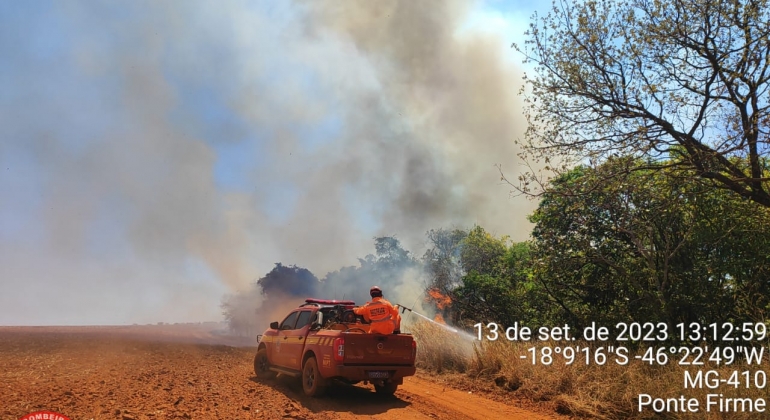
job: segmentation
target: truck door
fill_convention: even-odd
[[[289,367],[287,363],[289,359],[287,355],[289,341],[289,336],[293,329],[296,323],[299,311],[293,311],[280,323],[278,334],[273,343],[274,347],[273,350],[273,362],[277,365],[283,367]]]
[[[295,326],[292,330],[286,332],[285,349],[284,356],[286,357],[285,362],[285,366],[290,369],[301,370],[301,359],[313,312],[312,310],[303,310],[299,312]]]

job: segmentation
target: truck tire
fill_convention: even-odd
[[[318,397],[322,396],[326,389],[326,381],[320,374],[317,363],[316,358],[311,356],[305,363],[302,373],[302,385],[304,393],[308,396],[313,397]]]
[[[381,396],[392,396],[398,388],[398,384],[389,381],[381,385],[374,384],[376,393]]]
[[[274,378],[276,376],[276,372],[270,370],[270,365],[265,348],[260,348],[257,353],[254,360],[254,370],[255,374],[258,379],[267,380]]]

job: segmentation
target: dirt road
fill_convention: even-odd
[[[138,327],[0,327],[0,419],[15,420],[36,410],[54,410],[75,419],[167,419],[171,418],[216,419],[344,419],[363,417],[377,419],[549,419],[557,417],[528,411],[474,394],[449,388],[420,375],[408,378],[392,399],[376,397],[371,386],[335,387],[322,399],[306,398],[296,380],[282,377],[265,384],[255,379],[253,372],[254,347],[235,347],[239,339],[213,334],[196,326],[143,326]]]

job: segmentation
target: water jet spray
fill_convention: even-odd
[[[465,332],[451,327],[443,323],[437,321],[412,309],[402,305],[396,304],[397,307],[401,308],[402,315],[407,310],[416,315],[446,330],[459,335],[465,338],[475,339],[473,336]]]

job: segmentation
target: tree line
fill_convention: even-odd
[[[529,218],[534,225],[530,240],[518,243],[486,231],[483,227],[434,229],[427,232],[428,248],[420,258],[411,253],[394,237],[375,238],[375,254],[359,259],[358,266],[340,268],[320,279],[302,267],[279,265],[255,283],[250,298],[254,300],[269,300],[278,296],[343,298],[366,302],[368,286],[377,282],[393,295],[415,281],[425,293],[419,298],[453,325],[469,327],[478,322],[496,322],[503,325],[524,324],[535,326],[568,323],[576,328],[595,322],[608,326],[620,322],[663,322],[672,326],[679,323],[764,322],[770,310],[770,213],[766,207],[723,189],[718,189],[684,176],[680,170],[640,170],[616,175],[619,167],[627,167],[632,157],[610,159],[596,167],[579,166],[555,179]],[[242,297],[234,297],[223,307],[229,319],[237,319],[235,302]],[[448,306],[429,293],[452,300]]]

